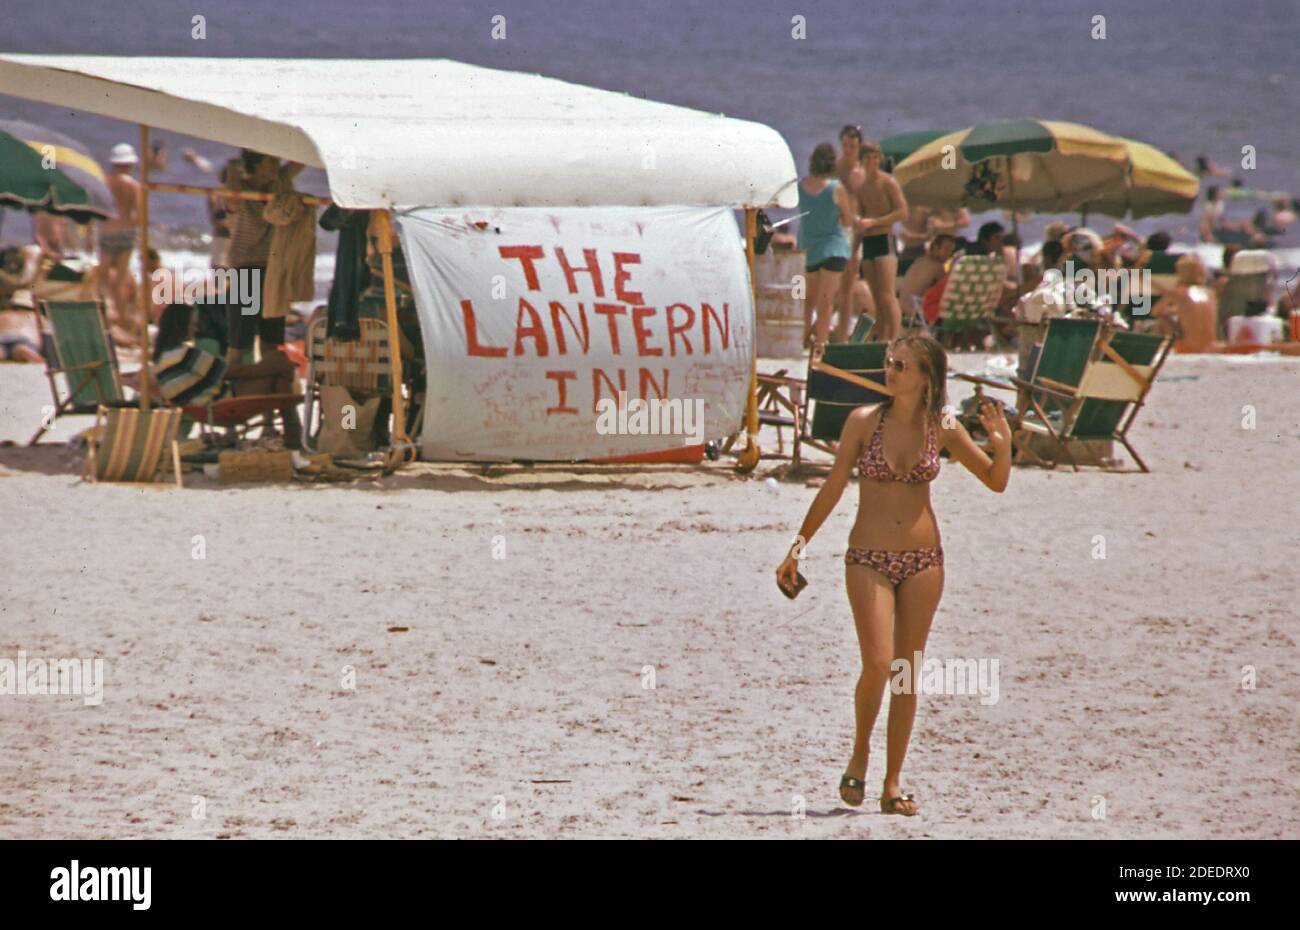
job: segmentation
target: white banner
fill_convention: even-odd
[[[562,461],[619,458],[699,461],[703,442],[728,436],[740,426],[745,409],[753,347],[754,315],[743,242],[730,208],[645,207],[641,208],[417,209],[397,215],[402,243],[422,327],[428,376],[421,451],[426,459],[488,461],[513,460]]]

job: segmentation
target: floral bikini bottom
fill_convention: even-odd
[[[845,554],[845,565],[862,565],[873,569],[883,574],[896,587],[911,576],[927,568],[944,565],[943,547],[939,547],[903,550],[883,550],[863,548],[849,548]]]

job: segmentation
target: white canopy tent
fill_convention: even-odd
[[[332,200],[344,208],[379,210],[390,332],[396,329],[387,210],[412,207],[705,206],[744,208],[751,280],[756,207],[797,207],[797,173],[789,147],[776,131],[764,125],[573,84],[535,74],[502,71],[441,59],[268,59],[31,55],[0,53],[0,93],[139,123],[143,147],[152,126],[258,151],[325,170]],[[759,460],[755,368],[751,365],[750,401],[746,416],[747,445],[739,465],[751,469]],[[400,358],[392,352],[394,441],[403,439]],[[140,220],[144,249],[148,242],[148,197]],[[147,160],[141,180],[150,188]]]
[[[771,127],[530,74],[491,69],[448,60],[266,59],[122,57],[0,54],[0,92],[258,150],[326,170],[333,201],[344,207],[456,206],[725,205],[736,207],[797,205],[796,168],[786,142]]]

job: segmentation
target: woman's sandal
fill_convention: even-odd
[[[890,798],[880,797],[881,812],[887,814],[899,814],[905,816],[913,816],[919,811],[914,799],[914,795],[904,794]],[[902,808],[903,804],[910,805],[910,808]]]
[[[844,803],[851,807],[860,807],[865,799],[865,784],[863,779],[859,779],[845,774],[842,778],[840,784],[840,796]],[[846,793],[846,789],[857,792],[856,800],[851,799]]]

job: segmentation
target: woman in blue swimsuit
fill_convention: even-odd
[[[798,184],[800,221],[798,245],[805,253],[806,290],[805,305],[805,344],[812,338],[821,345],[827,341],[836,291],[851,254],[851,245],[848,232],[855,220],[849,195],[835,176],[835,151],[829,143],[822,143],[815,148],[810,159],[810,175]]]

